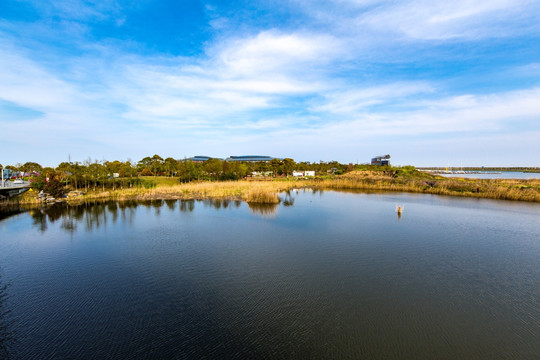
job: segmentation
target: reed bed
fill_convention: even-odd
[[[527,180],[508,180],[448,178],[440,178],[424,180],[418,179],[405,179],[386,177],[357,177],[348,175],[330,180],[324,180],[317,182],[314,186],[321,189],[362,190],[394,191],[401,192],[424,193],[443,195],[482,198],[506,200],[513,200],[535,202],[540,202],[540,180],[535,179]]]
[[[367,172],[354,172],[343,175],[325,179],[264,181],[245,181],[200,182],[172,185],[159,185],[154,188],[132,188],[118,189],[114,191],[91,191],[82,196],[67,200],[68,202],[112,200],[199,199],[218,199],[241,200],[255,204],[279,204],[279,193],[295,188],[311,188],[323,190],[333,190],[387,191],[400,192],[423,193],[442,195],[536,202],[540,202],[540,180],[487,180],[475,179],[447,178],[428,176],[424,178],[401,178],[391,174],[372,173]],[[28,192],[16,200],[16,204],[33,204],[40,203],[35,193]]]
[[[254,188],[249,191],[245,200],[249,203],[272,204],[276,204],[280,202],[279,198],[275,192],[271,190],[259,188]]]
[[[258,182],[241,180],[243,181],[203,182],[179,184],[171,186],[168,185],[158,186],[149,189],[143,188],[132,188],[118,189],[114,191],[89,191],[83,197],[68,198],[67,202],[73,202],[93,200],[134,200],[173,199],[219,199],[242,200],[249,202],[274,204],[280,202],[277,194],[295,187],[298,187],[300,182],[294,181],[270,181]],[[36,199],[36,194],[26,193],[25,196],[21,197],[18,203],[39,203],[40,201]]]

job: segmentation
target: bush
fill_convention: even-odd
[[[45,175],[40,175],[40,176],[33,178],[30,180],[31,184],[31,188],[36,191],[40,191],[43,190],[44,186],[47,184]]]
[[[141,173],[141,176],[153,176],[154,174],[150,169],[146,168],[144,168]]]
[[[59,198],[63,197],[65,192],[64,187],[64,185],[55,177],[51,177],[48,182],[44,185],[42,190],[46,193],[50,194],[52,197]]]

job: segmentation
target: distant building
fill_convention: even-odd
[[[371,165],[375,165],[384,166],[390,165],[390,161],[387,159],[390,159],[390,155],[388,154],[386,155],[377,156],[371,159]]]
[[[9,179],[10,177],[15,175],[15,173],[9,169],[3,168],[3,178],[5,179]]]
[[[293,171],[292,174],[292,176],[297,177],[314,177],[315,175],[315,171]]]
[[[242,156],[231,156],[225,160],[227,161],[231,161],[250,162],[268,162],[273,159],[277,159],[274,157],[267,156],[253,155],[244,155]]]
[[[201,163],[208,160],[213,159],[214,159],[214,157],[204,156],[197,155],[199,156],[194,156],[190,158],[186,159],[188,160],[197,163]],[[222,160],[223,159],[215,158],[216,159]]]
[[[273,176],[273,172],[272,171],[260,172],[255,172],[257,171],[251,173],[252,178],[253,177],[271,177]]]
[[[232,161],[243,162],[268,162],[273,159],[277,159],[282,160],[282,159],[269,156],[253,155],[244,155],[240,156],[231,156],[225,159],[225,161],[234,162]],[[208,160],[213,159],[224,160],[221,158],[212,157],[206,156],[198,155],[185,159],[193,162],[200,163],[204,162]]]

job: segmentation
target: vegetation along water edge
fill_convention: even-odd
[[[8,207],[15,205],[36,205],[49,202],[59,202],[76,203],[83,201],[177,199],[219,199],[240,200],[255,204],[276,204],[280,202],[278,194],[292,189],[307,188],[322,190],[342,190],[406,192],[519,201],[540,202],[540,179],[485,179],[447,178],[422,172],[412,166],[397,167],[385,166],[328,164],[317,164],[310,167],[317,169],[303,172],[301,177],[293,168],[307,168],[306,164],[290,164],[289,168],[285,168],[282,161],[271,164],[236,164],[236,169],[223,169],[223,163],[214,161],[213,164],[183,164],[184,168],[191,168],[187,173],[172,169],[171,171],[148,174],[147,168],[139,169],[133,168],[133,172],[113,175],[103,167],[101,175],[66,168],[42,169],[38,175],[30,176],[31,190],[23,195],[0,202],[1,206]]]

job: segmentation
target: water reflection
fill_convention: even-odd
[[[317,194],[321,196],[323,195],[325,190],[321,189],[313,188],[305,188],[301,189],[294,189],[290,191],[292,192],[296,192],[294,193],[299,194],[300,190],[305,194],[311,193],[313,195],[317,195]],[[288,190],[287,192],[289,192]]]
[[[181,212],[191,212],[194,210],[195,206],[195,200],[191,199],[189,200],[180,200],[180,206],[179,208]]]
[[[166,206],[170,209],[169,210],[173,211],[174,210],[176,206],[177,200],[165,200],[165,202]]]
[[[26,210],[24,209],[19,207],[0,207],[0,221],[24,212],[28,210]]]
[[[197,203],[218,210],[225,210],[231,208],[240,208],[243,202],[238,200],[218,199],[212,199],[196,200],[191,199],[187,200],[156,200],[91,202],[76,205],[56,204],[34,209],[29,211],[34,227],[44,233],[50,225],[58,222],[61,229],[72,234],[81,228],[88,233],[109,223],[116,224],[119,220],[129,224],[133,224],[137,208],[142,207],[154,212],[157,217],[164,211],[174,212],[177,208],[182,212],[194,212]],[[255,216],[274,217],[280,204],[252,204],[247,205]],[[284,206],[294,206],[296,191],[290,191],[282,194],[279,202]],[[5,218],[28,210],[12,209],[3,213]]]
[[[270,204],[252,203],[248,203],[248,205],[253,214],[256,215],[267,218],[271,218],[276,216],[277,214],[278,204]]]
[[[33,226],[37,228],[41,232],[45,232],[47,229],[47,219],[45,215],[42,211],[43,210],[32,210],[31,212],[30,210],[30,215],[32,218],[33,222]]]
[[[294,192],[290,190],[288,190],[284,192],[285,197],[281,200],[284,206],[293,206],[295,198],[294,197]]]
[[[3,284],[2,278],[1,267],[0,270],[0,359],[9,359],[14,355],[11,350],[11,345],[13,344],[14,340],[13,334],[10,329],[11,328],[10,323],[8,320],[8,317],[11,311],[6,307],[7,299],[7,292],[8,284]]]
[[[0,252],[7,261],[3,263],[4,279],[14,279],[9,288],[9,301],[0,295],[0,359],[7,358],[9,349],[22,359],[65,358],[105,358],[114,353],[116,358],[140,358],[143,353],[158,358],[395,358],[434,359],[445,353],[447,358],[479,359],[484,358],[535,358],[538,349],[538,290],[540,248],[535,240],[540,236],[535,223],[539,205],[513,205],[417,195],[356,196],[333,192],[322,193],[300,190],[280,194],[280,205],[251,204],[219,200],[112,202],[38,209],[32,214],[37,226],[49,226],[49,236],[35,236],[38,230],[28,231],[29,215],[12,217],[1,236]],[[395,221],[395,205],[407,204],[406,222]],[[108,230],[97,234],[82,234],[86,227],[106,226]],[[78,234],[71,242],[67,233],[78,227]],[[132,228],[123,222],[134,213]],[[252,219],[256,216],[276,218],[271,220]],[[41,240],[54,239],[52,245]],[[6,316],[5,305],[12,311]]]
[[[222,209],[226,209],[230,207],[228,206],[233,206],[236,208],[240,207],[242,202],[241,201],[225,199],[203,199],[205,200],[200,200],[204,205],[208,207],[212,207],[218,210],[224,208]]]
[[[57,204],[30,211],[30,215],[33,220],[33,224],[40,232],[45,232],[50,224],[61,221],[60,228],[70,233],[75,232],[80,224],[84,225],[85,231],[91,231],[105,225],[109,220],[113,223],[117,223],[119,218],[128,223],[132,224],[134,217],[135,209],[138,205],[137,202],[130,201],[128,202],[94,202],[73,206]]]

